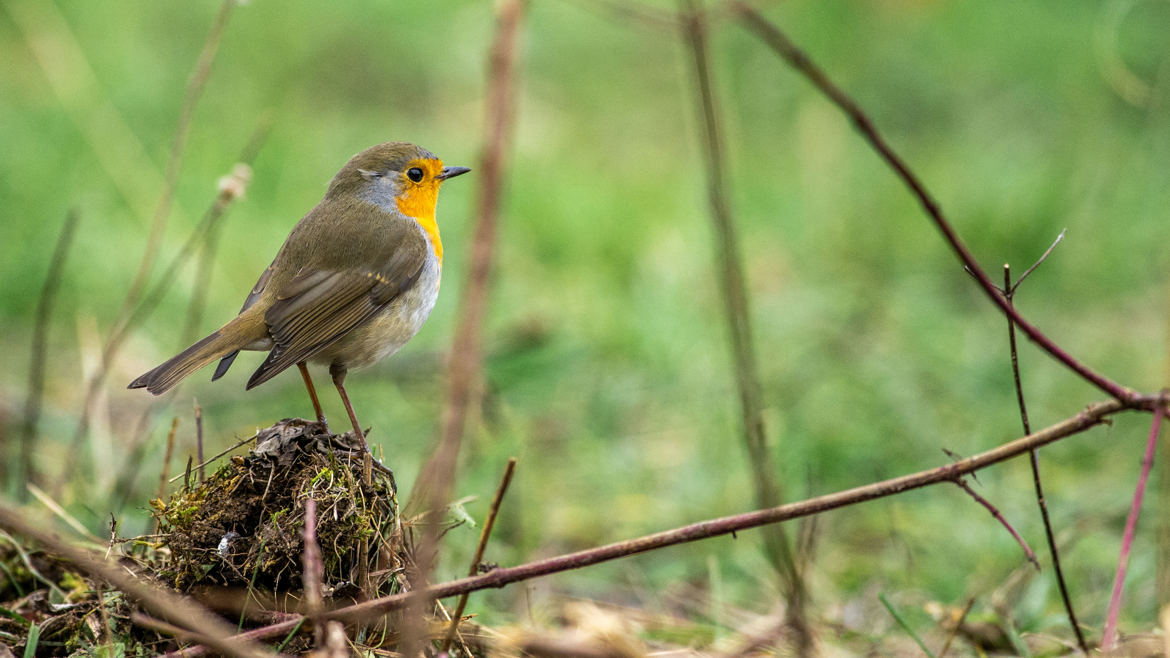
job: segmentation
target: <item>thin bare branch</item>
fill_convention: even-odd
[[[959,237],[937,203],[919,179],[893,150],[879,133],[870,118],[853,100],[831,81],[823,71],[777,27],[744,2],[733,2],[732,5],[744,26],[763,41],[795,69],[802,74],[847,115],[866,140],[894,171],[916,198],[954,252],[977,280],[984,293],[1038,346],[1091,384],[1119,400],[1128,401],[1138,394],[1084,365],[1020,315],[1007,301]]]
[[[168,434],[163,462],[161,471],[159,484],[156,497],[160,500],[165,500],[168,475],[169,465],[173,454],[176,432],[179,420],[176,415],[172,421],[171,429]],[[161,516],[156,516],[153,531],[156,535],[159,531],[161,520]]]
[[[14,476],[13,481],[38,483],[39,479],[33,459],[42,408],[49,323],[53,306],[60,283],[64,267],[80,216],[76,209],[71,209],[67,214],[54,248],[36,309],[29,373],[29,381],[19,459],[13,459],[8,463],[18,468],[20,472],[9,475]]]
[[[206,609],[186,597],[175,594],[140,580],[114,562],[104,559],[101,554],[71,545],[45,529],[42,524],[27,520],[19,511],[0,502],[0,527],[38,542],[51,552],[62,556],[84,571],[105,580],[142,605],[153,614],[190,631],[200,636],[202,641],[225,655],[247,657],[270,656],[269,652],[250,639],[234,637],[235,629]]]
[[[1164,400],[1155,409],[1141,466],[1140,474],[1125,527],[1119,560],[1105,623],[1101,646],[1104,651],[1108,652],[1116,646],[1118,637],[1117,627],[1122,595],[1129,557],[1139,515],[1150,472],[1152,468],[1160,429],[1163,417],[1166,413]]]
[[[1041,478],[1038,451],[1032,449],[1029,456],[1037,502],[1041,514],[1046,540],[1053,563],[1055,575],[1065,610],[1081,651],[1087,654],[1089,650],[1074,609],[1061,564],[1058,547],[1048,511]],[[1019,367],[1017,344],[1014,324],[1009,316],[1008,327],[1010,358],[1015,390],[1023,428],[1025,434],[1031,433],[1030,426]],[[1012,285],[1010,265],[1004,264],[1004,296],[1009,305],[1014,304],[1014,296],[1024,277]],[[1025,276],[1036,269],[1048,256],[1064,237],[1064,230],[1037,261],[1025,272]]]
[[[1039,258],[1039,259],[1028,268],[1012,286],[1003,288],[1009,299],[1028,276],[1040,266],[1049,256],[1064,238],[1068,228],[1061,231],[1054,241],[1048,248]],[[1009,279],[1006,283],[1010,283]]]
[[[936,658],[945,658],[946,655],[953,641],[971,610],[976,600],[976,597],[970,597],[959,615],[955,620],[953,626],[949,631],[945,641]]]
[[[204,461],[194,465],[190,456],[186,473],[180,474],[173,477],[168,482],[173,483],[186,475],[187,481],[190,481],[190,472],[193,467],[200,469],[232,451],[256,440],[257,434],[244,439],[214,455]]]
[[[205,470],[203,432],[203,416],[201,407],[196,398],[193,409],[196,432],[196,458],[198,462],[198,477],[201,484],[205,481]]]
[[[480,534],[479,541],[468,571],[468,576],[474,576],[478,571],[502,501],[513,476],[517,461],[515,457],[510,457],[507,463],[504,474],[491,502],[488,513]],[[468,599],[469,593],[464,593],[460,597],[452,617],[450,625],[441,647],[441,653],[447,652],[452,644]]]
[[[1155,396],[1138,396],[1128,403],[1114,399],[1090,405],[1075,416],[982,453],[935,468],[772,508],[704,521],[674,529],[508,568],[499,568],[483,574],[433,586],[420,594],[430,601],[489,588],[498,588],[513,583],[551,574],[589,566],[662,548],[728,534],[848,506],[943,482],[952,482],[957,478],[1094,427],[1120,411],[1132,409],[1151,411],[1161,402]],[[418,591],[376,599],[326,613],[325,617],[350,622],[373,618],[403,607],[409,598],[419,596]],[[298,617],[242,634],[248,638],[261,639],[288,633],[301,622]],[[187,656],[204,655],[196,648],[185,652]]]
[[[1034,552],[1023,538],[1006,519],[998,509],[988,500],[973,490],[963,478],[957,478],[955,483],[991,514],[1007,530],[1020,546],[1029,562],[1039,571],[1040,565]]]
[[[110,622],[107,608],[104,588],[101,582],[94,582],[95,597],[97,600],[99,613],[105,637],[105,646],[109,656],[115,656],[116,652],[113,641],[113,633]]]

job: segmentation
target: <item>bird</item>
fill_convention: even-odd
[[[328,427],[306,363],[326,364],[361,446],[370,453],[344,384],[348,370],[368,366],[395,353],[417,334],[436,303],[441,281],[443,247],[436,219],[437,194],[443,182],[471,171],[468,167],[447,166],[431,152],[408,142],[387,142],[370,147],[351,158],[332,179],[322,200],[296,224],[269,266],[264,270],[235,318],[170,359],[133,380],[128,387],[160,395],[212,361],[220,360],[211,381],[224,376],[241,350],[268,351],[268,355],[246,383],[248,391],[294,365],[299,369],[319,423]]]

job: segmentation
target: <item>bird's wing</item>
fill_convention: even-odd
[[[248,381],[247,389],[257,386],[291,365],[304,361],[363,324],[417,282],[425,263],[428,248],[422,234],[412,225],[400,232],[382,250],[375,250],[365,264],[347,268],[305,267],[277,291],[276,299],[264,316],[275,345],[267,358]]]
[[[240,309],[240,313],[242,313],[254,304],[259,298],[263,292],[272,274],[275,264],[275,260],[261,275]],[[231,366],[239,352],[239,349],[230,353],[221,359],[212,377],[212,382],[222,377]]]

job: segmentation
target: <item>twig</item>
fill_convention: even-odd
[[[136,578],[123,568],[91,551],[70,545],[43,528],[41,524],[29,521],[17,510],[0,501],[0,526],[38,542],[54,553],[62,556],[84,571],[104,579],[141,604],[152,613],[200,635],[203,642],[226,655],[255,657],[271,655],[252,640],[233,637],[235,630],[211,612],[187,598],[149,584]]]
[[[37,483],[39,478],[36,472],[33,457],[42,407],[45,373],[45,366],[49,325],[54,301],[59,288],[64,267],[80,216],[75,207],[68,212],[54,248],[39,299],[37,304],[31,351],[28,392],[25,407],[23,431],[19,459],[12,462],[19,470],[12,481]]]
[[[928,648],[924,642],[908,623],[897,611],[890,602],[884,593],[878,593],[879,600],[888,612],[903,629],[917,644],[926,655],[930,658],[936,658],[935,654]]]
[[[970,612],[976,600],[975,597],[970,597],[960,614],[955,620],[953,627],[949,631],[944,643],[938,654],[937,658],[945,658],[946,655],[954,639],[958,633],[965,619]]]
[[[706,41],[704,17],[694,0],[681,0],[680,19],[693,56],[697,102],[700,108],[705,167],[711,218],[715,233],[715,264],[720,282],[740,403],[744,437],[752,474],[757,508],[774,507],[782,500],[781,489],[774,476],[763,420],[759,377],[752,339],[748,296],[736,227],[728,199],[726,166],[724,160],[720,123],[713,90]],[[765,544],[774,566],[787,588],[788,620],[796,632],[799,653],[806,654],[811,651],[812,636],[805,618],[806,592],[802,577],[797,568],[787,536],[782,526],[771,526],[764,532]]]
[[[1054,571],[1064,607],[1078,644],[1083,653],[1088,654],[1089,650],[1075,612],[1064,576],[1057,544],[1048,511],[1040,473],[1039,457],[1037,451],[1032,450],[1029,456],[1037,502],[1040,509],[1046,540],[1053,563]],[[1010,357],[1015,390],[1023,428],[1025,434],[1030,433],[1030,426],[1019,367],[1018,353],[1014,323],[1009,316],[1008,327]],[[1008,304],[1014,305],[1014,295],[1025,278],[1046,260],[1065,235],[1063,230],[1051,245],[1031,267],[1013,284],[1011,280],[1010,265],[1004,264],[1004,284],[1003,293]]]
[[[1011,298],[1015,292],[1028,276],[1042,264],[1064,238],[1068,228],[1064,228],[1058,235],[1054,241],[1048,248],[1020,277],[1014,284],[1010,284],[1010,276],[1006,276],[1004,292],[1010,302]],[[1005,265],[1005,269],[1009,266]]]
[[[323,625],[317,622],[317,617],[323,608],[322,585],[323,564],[316,536],[316,502],[311,496],[305,501],[303,534],[304,546],[302,558],[305,601],[308,618],[312,621],[314,634],[314,645],[322,649],[324,640]]]
[[[1138,481],[1125,527],[1118,565],[1114,581],[1103,634],[1101,647],[1105,651],[1109,651],[1115,647],[1117,642],[1117,626],[1123,588],[1131,548],[1143,498],[1154,459],[1159,431],[1166,411],[1164,401],[1155,408]]]
[[[129,620],[136,625],[156,632],[174,637],[182,641],[199,643],[204,642],[207,637],[205,633],[192,630],[169,623],[138,611],[131,611]],[[269,656],[278,656],[283,655],[278,653],[274,654],[266,652],[260,655]],[[179,654],[183,656],[184,652],[180,649]],[[234,653],[230,655],[238,655]]]
[[[409,597],[424,596],[431,601],[468,592],[494,588],[546,575],[593,565],[637,554],[815,514],[880,498],[939,483],[952,481],[956,478],[1006,460],[1105,422],[1109,416],[1128,409],[1152,410],[1159,402],[1154,396],[1139,396],[1128,403],[1114,399],[1093,404],[1074,416],[1024,437],[1019,438],[982,453],[935,468],[771,508],[704,521],[657,533],[512,567],[495,569],[487,573],[432,586],[423,592],[411,592],[376,599],[326,613],[324,617],[349,622],[372,618],[403,607]],[[299,617],[244,633],[247,638],[260,639],[288,633],[299,621]],[[186,656],[204,655],[202,651],[187,650]]]
[[[171,428],[168,434],[158,489],[156,498],[163,500],[166,495],[166,491],[169,466],[173,453],[176,432],[178,424],[178,418],[176,415],[173,419]],[[154,529],[153,531],[156,535],[159,531],[161,520],[161,516],[155,518]]]
[[[187,469],[187,473],[174,476],[168,482],[173,483],[186,475],[188,480],[190,480],[190,470],[193,468],[201,469],[205,466],[215,461],[228,453],[256,440],[257,434],[245,439],[244,439],[214,455],[204,461],[197,464],[193,464],[190,457]]]
[[[477,574],[503,498],[513,476],[517,461],[515,457],[510,457],[506,465],[505,472],[491,502],[487,516],[481,531],[478,543],[468,571],[468,576],[473,576]],[[451,619],[451,623],[443,641],[440,653],[444,653],[448,651],[454,639],[470,593],[464,593],[460,597]]]
[[[801,73],[848,116],[867,141],[894,171],[917,199],[951,248],[976,279],[984,293],[1039,347],[1087,381],[1118,400],[1127,401],[1139,394],[1126,388],[1084,365],[1060,347],[1037,328],[1026,320],[1009,304],[977,262],[918,178],[879,134],[871,119],[854,101],[832,82],[820,68],[773,24],[744,2],[733,2],[733,7],[745,27],[755,34],[795,69]]]
[[[201,407],[196,399],[194,402],[194,416],[196,431],[196,457],[199,464],[198,469],[199,482],[202,484],[205,480],[205,472],[203,432],[203,420]]]
[[[137,611],[132,611],[130,615],[130,621],[136,625],[166,635],[173,637],[182,641],[191,641],[198,642],[202,636],[192,631],[161,620],[141,612]]]
[[[973,490],[962,478],[957,478],[954,483],[969,494],[972,498],[986,509],[998,521],[1003,525],[1020,546],[1029,562],[1039,571],[1040,565],[1034,552],[1027,543],[992,503]]]
[[[473,405],[473,390],[477,385],[482,365],[482,327],[486,316],[490,277],[493,264],[501,193],[505,171],[505,160],[510,148],[514,124],[517,52],[525,6],[524,0],[506,0],[497,4],[495,37],[488,55],[488,87],[485,111],[485,144],[479,161],[478,218],[472,244],[466,284],[460,304],[460,314],[449,358],[447,392],[440,439],[417,478],[408,503],[408,510],[425,511],[439,509],[451,498],[456,476],[458,457],[469,410]],[[438,537],[438,524],[427,525],[418,555],[424,560],[417,572],[425,581],[432,567],[430,563]],[[402,651],[411,656],[421,640],[416,624],[406,623]],[[413,610],[406,619],[421,619],[421,610]]]

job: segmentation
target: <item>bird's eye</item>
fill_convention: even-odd
[[[411,180],[415,182],[419,182],[423,179],[424,173],[422,169],[417,167],[413,167],[406,171],[407,177]]]

